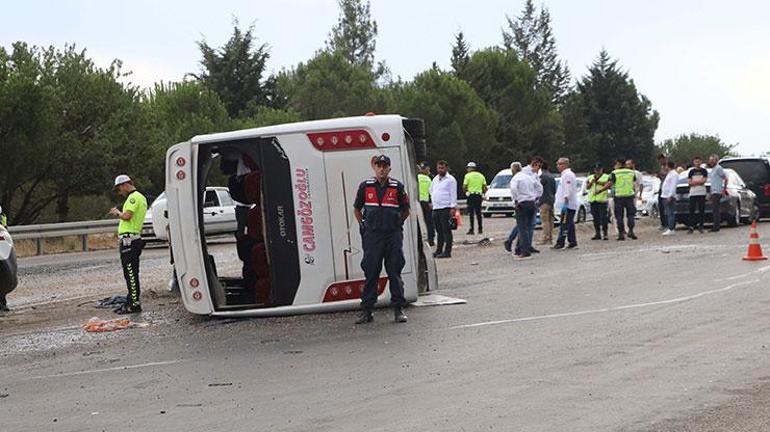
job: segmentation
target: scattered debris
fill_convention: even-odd
[[[128,328],[145,327],[150,325],[147,323],[137,323],[125,318],[103,320],[97,317],[92,317],[82,328],[87,332],[109,332]]]
[[[461,304],[465,304],[468,302],[463,299],[450,297],[436,294],[420,295],[417,301],[411,304],[411,305],[416,307],[429,306],[448,305]]]
[[[107,297],[97,301],[94,307],[99,308],[113,308],[125,304],[127,301],[127,297],[124,295],[116,295]]]
[[[208,386],[211,387],[229,386],[231,386],[234,384],[231,382],[227,383],[209,383]]]

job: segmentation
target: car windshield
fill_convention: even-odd
[[[162,200],[165,200],[165,192],[162,192],[153,202],[153,203],[158,202]]]
[[[495,189],[509,188],[512,175],[502,174],[498,174],[500,175],[495,176],[490,185],[490,188]]]

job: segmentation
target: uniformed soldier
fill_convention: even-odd
[[[624,167],[624,161],[621,159],[616,162],[616,168],[612,173],[611,178],[612,186],[614,193],[614,211],[618,234],[617,240],[625,240],[626,234],[633,240],[637,239],[634,231],[636,212],[635,201],[636,191],[635,187],[636,177],[635,171]],[[623,216],[625,211],[628,225],[628,232],[626,233],[624,223]]]
[[[430,246],[434,246],[435,232],[432,215],[432,206],[430,196],[430,188],[432,181],[430,174],[430,166],[426,163],[422,163],[420,167],[420,173],[418,174],[419,194],[419,200],[423,214],[424,220],[426,225],[428,242]]]
[[[363,256],[361,264],[366,280],[361,299],[361,311],[355,324],[367,323],[373,321],[372,312],[378,297],[377,287],[383,263],[387,273],[395,322],[406,322],[407,318],[402,309],[405,305],[404,293],[401,272],[405,264],[402,226],[410,212],[409,199],[402,183],[389,177],[391,166],[390,158],[384,154],[373,158],[375,177],[364,181],[359,186],[354,205],[354,214],[359,223],[363,248]]]
[[[587,180],[588,198],[594,226],[595,234],[591,240],[608,240],[608,202],[609,194],[608,190],[612,187],[612,183],[609,175],[603,172],[603,166],[598,162],[593,166],[594,174],[590,175]]]
[[[119,194],[126,197],[121,211],[114,207],[109,212],[120,219],[118,230],[118,237],[121,262],[128,292],[126,303],[114,310],[117,314],[141,313],[139,270],[140,257],[144,244],[141,233],[147,208],[147,200],[141,193],[137,191],[130,177],[126,175],[120,175],[115,178],[114,184]]]

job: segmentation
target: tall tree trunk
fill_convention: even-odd
[[[57,205],[56,209],[57,215],[57,221],[61,223],[61,222],[65,222],[68,216],[70,208],[69,207],[69,191],[60,192],[60,193],[57,197]]]

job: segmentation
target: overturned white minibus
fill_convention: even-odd
[[[405,221],[403,229],[406,264],[402,276],[407,301],[415,301],[419,292],[437,289],[437,278],[433,258],[421,237],[425,230],[419,204],[416,176],[417,161],[425,158],[425,131],[423,121],[394,115],[368,115],[356,117],[296,123],[200,136],[169,148],[166,161],[166,194],[168,202],[169,238],[183,302],[188,311],[197,314],[221,316],[263,316],[347,310],[357,308],[365,280],[360,265],[362,254],[359,228],[351,209],[359,183],[373,174],[370,162],[373,155],[386,154],[392,161],[391,176],[403,182],[412,202],[412,215]],[[210,246],[203,234],[204,195],[207,186],[218,186],[226,183],[234,200],[238,201],[238,228],[235,244]],[[380,278],[378,307],[389,303],[386,274]]]

